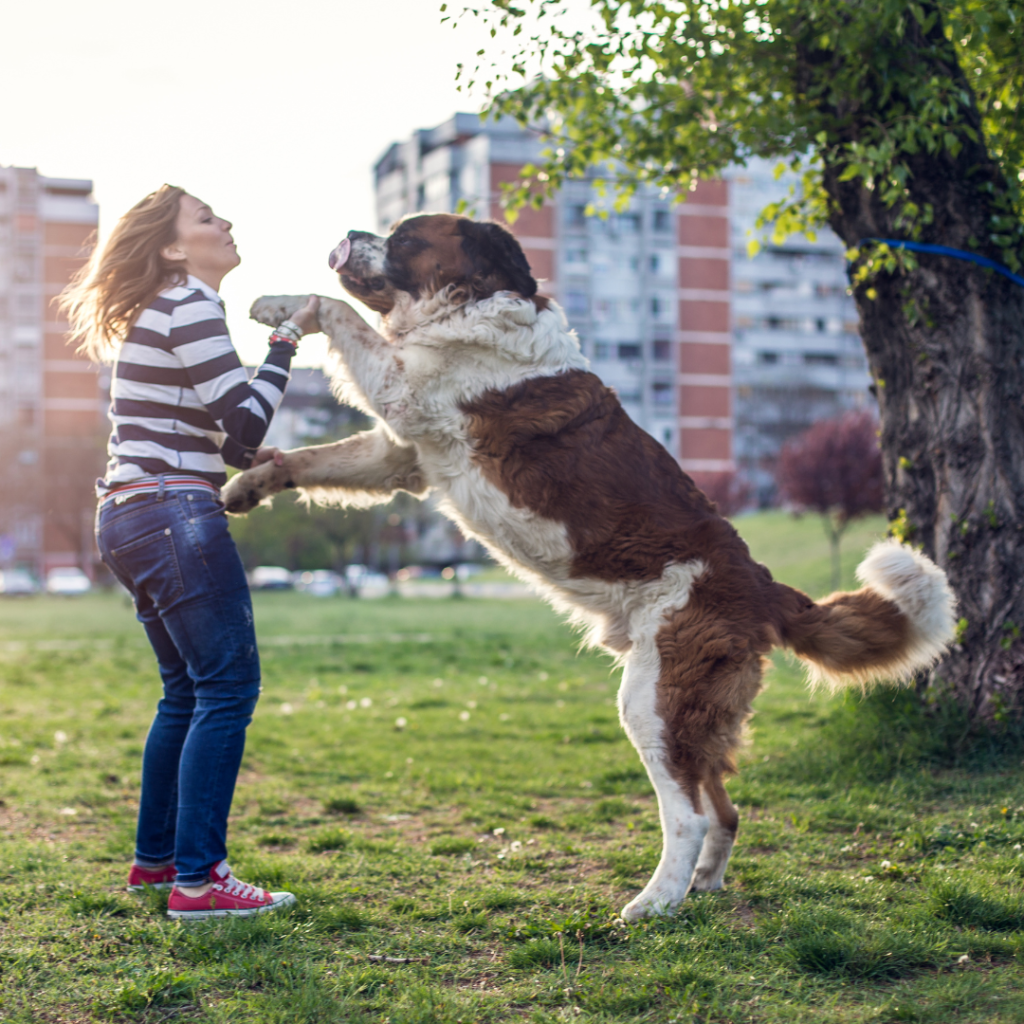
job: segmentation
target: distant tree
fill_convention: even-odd
[[[702,490],[716,504],[721,515],[731,517],[751,505],[753,498],[753,488],[749,481],[735,472],[717,474],[702,482]]]
[[[875,420],[869,412],[848,412],[839,418],[819,421],[782,448],[777,470],[777,482],[783,495],[799,508],[816,512],[820,515],[830,542],[832,567],[831,578],[833,590],[840,587],[840,545],[842,534],[851,521],[866,514],[881,512],[884,506],[883,470]]]

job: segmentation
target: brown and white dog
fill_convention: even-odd
[[[338,397],[376,418],[376,428],[334,444],[288,451],[280,467],[270,462],[233,478],[223,493],[229,512],[245,512],[276,492],[295,486],[317,501],[354,506],[386,501],[399,489],[421,497],[434,490],[446,515],[588,631],[588,641],[612,653],[624,666],[619,698],[621,723],[641,757],[658,797],[663,833],[663,856],[649,884],[621,912],[627,921],[674,910],[689,890],[720,889],[737,830],[738,816],[723,785],[761,680],[765,656],[773,646],[786,646],[809,664],[812,680],[838,684],[905,678],[933,663],[954,636],[954,602],[943,572],[921,554],[892,540],[875,545],[857,572],[864,588],[815,601],[774,579],[668,452],[628,418],[615,395],[591,371],[559,307],[539,296],[521,247],[504,227],[447,214],[408,217],[387,238],[353,231],[330,256],[347,291],[384,316],[380,334],[343,302],[324,298],[318,316],[338,359],[334,380]],[[261,298],[251,307],[254,319],[274,327],[304,304],[306,296]]]

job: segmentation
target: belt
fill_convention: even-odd
[[[205,479],[181,474],[164,474],[160,477],[136,481],[119,486],[108,492],[100,501],[101,508],[111,504],[119,506],[132,501],[169,491],[194,490],[198,488],[209,490],[213,496],[218,497],[220,492],[217,487]]]

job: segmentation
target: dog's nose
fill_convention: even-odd
[[[339,270],[346,262],[350,254],[351,248],[351,244],[349,239],[345,237],[331,253],[329,257],[329,265],[332,270]]]

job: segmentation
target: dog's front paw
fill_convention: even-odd
[[[305,306],[309,298],[308,294],[303,296],[264,296],[254,301],[250,309],[250,318],[258,322],[275,328]]]
[[[235,475],[222,489],[221,498],[230,514],[244,515],[260,504],[266,502],[274,495],[292,484],[287,479],[282,467],[277,467],[272,461]]]

